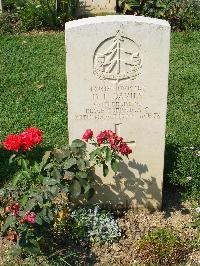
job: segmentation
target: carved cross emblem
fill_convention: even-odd
[[[120,31],[117,31],[116,35],[103,41],[98,47],[95,52],[94,59],[94,73],[98,78],[102,80],[119,81],[128,79],[135,80],[140,73],[140,69],[142,66],[142,61],[139,48],[135,42],[129,38],[125,37],[121,35]]]
[[[121,131],[121,127],[122,123],[117,123],[119,124],[115,124],[115,133],[119,136],[121,136],[120,131]],[[133,139],[133,141],[126,141],[125,139],[125,141],[131,148],[131,145],[133,149],[136,145],[136,143]]]

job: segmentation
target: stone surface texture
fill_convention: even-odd
[[[79,0],[78,11],[78,15],[85,15],[103,13],[115,13],[116,11],[116,0]]]
[[[104,178],[100,169],[96,169],[98,186],[97,187],[98,194],[94,196],[93,202],[108,204],[117,207],[126,207],[160,209],[162,201],[162,193],[164,158],[168,81],[170,34],[170,27],[167,21],[157,19],[131,16],[108,16],[83,19],[66,23],[67,79],[68,119],[69,141],[77,138],[81,138],[84,131],[91,128],[97,134],[102,130],[109,129],[114,131],[127,142],[134,152],[121,165],[120,172],[116,177],[111,170],[109,176]]]

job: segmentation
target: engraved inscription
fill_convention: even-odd
[[[142,66],[142,62],[140,50],[138,46],[134,41],[124,36],[118,31],[116,35],[103,41],[98,47],[95,52],[93,62],[93,70],[95,75],[101,80],[116,81],[119,83],[120,81],[129,79],[134,81],[140,73],[140,70]]]
[[[121,86],[117,87],[107,86],[95,86],[90,88],[91,104],[86,107],[83,114],[78,115],[77,114],[75,118],[79,120],[89,120],[93,119],[98,120],[106,120],[131,118],[136,117],[144,119],[146,118],[155,119],[160,119],[160,113],[156,112],[151,112],[148,106],[143,105],[143,101],[144,88],[138,85],[136,86]]]

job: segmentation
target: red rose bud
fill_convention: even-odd
[[[93,131],[91,129],[87,129],[83,135],[82,139],[87,142],[89,142],[87,141],[93,137]]]
[[[131,153],[132,153],[132,149],[128,147],[129,146],[125,143],[121,143],[119,147],[119,152],[123,155],[127,155]]]
[[[18,135],[10,134],[2,144],[3,144],[4,148],[8,150],[12,150],[18,152],[19,149],[21,145],[21,140],[19,136]]]
[[[29,213],[31,212],[27,211],[24,216],[23,218],[20,218],[20,222],[22,223],[27,222],[33,224],[36,222],[36,214],[33,212]]]
[[[13,203],[11,204],[5,208],[6,213],[7,212],[9,212],[14,216],[18,216],[19,214],[20,208],[20,204],[18,203]]]
[[[102,144],[106,139],[107,138],[106,133],[104,130],[103,132],[101,131],[97,137],[96,136],[98,145]]]

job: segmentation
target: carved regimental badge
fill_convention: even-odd
[[[97,48],[94,55],[94,61],[93,63],[94,73],[99,79],[106,80],[115,81],[119,82],[119,81],[128,79],[135,80],[140,73],[140,70],[142,66],[142,61],[139,47],[134,41],[129,38],[122,36],[118,30],[116,35],[103,41]]]

